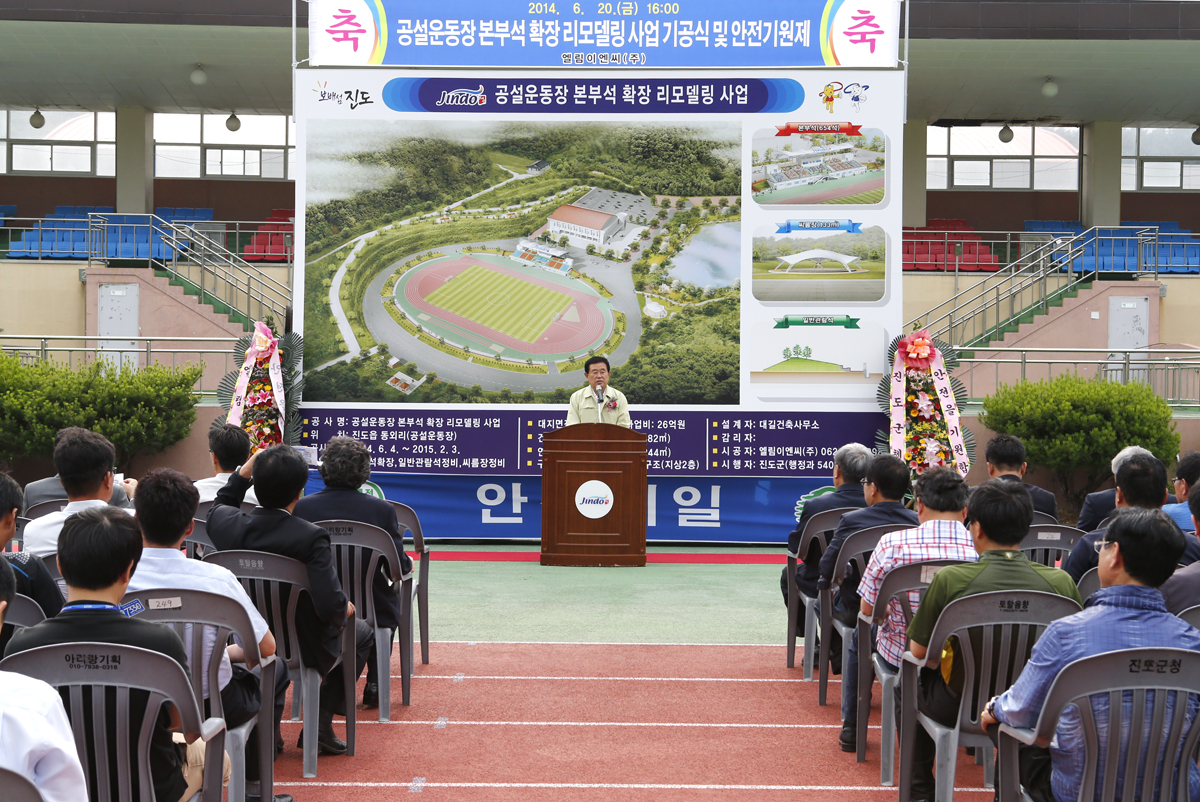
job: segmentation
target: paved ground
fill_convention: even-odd
[[[752,286],[754,297],[761,301],[792,301],[796,302],[819,301],[876,301],[882,299],[885,288],[883,280],[818,280],[772,279],[754,278]]]

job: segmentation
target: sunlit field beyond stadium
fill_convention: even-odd
[[[573,300],[569,296],[551,289],[534,285],[478,266],[472,266],[424,298],[430,304],[526,342],[535,342],[554,321],[554,316],[565,311]]]

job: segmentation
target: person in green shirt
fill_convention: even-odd
[[[1066,572],[1029,561],[1019,547],[1032,522],[1033,506],[1030,494],[1022,484],[993,479],[975,488],[968,501],[969,527],[975,549],[980,556],[978,562],[949,566],[941,569],[932,580],[908,629],[909,651],[918,659],[926,658],[933,629],[941,613],[950,602],[962,597],[987,592],[1009,590],[1028,590],[1055,593],[1080,603],[1080,596],[1075,583]],[[934,645],[942,657],[921,669],[918,686],[918,709],[948,727],[957,724],[963,681],[962,660],[954,660],[954,650],[959,645],[953,637],[948,643]],[[918,727],[914,746],[914,787],[932,787],[935,750],[933,741],[922,727]]]

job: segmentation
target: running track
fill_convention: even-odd
[[[466,256],[448,261],[442,261],[424,268],[417,268],[417,273],[407,281],[404,290],[405,300],[416,309],[504,347],[527,353],[538,354],[583,353],[603,339],[606,327],[605,315],[597,305],[598,298],[583,292],[577,291],[488,262],[475,261]],[[529,342],[507,335],[427,302],[425,298],[451,278],[476,264],[504,275],[567,295],[573,299],[580,318],[580,323],[571,323],[561,319],[550,325],[537,342]]]
[[[868,181],[848,187],[837,188],[818,193],[801,195],[790,198],[781,199],[758,200],[761,196],[754,198],[763,205],[776,205],[817,204],[835,200],[852,195],[856,195],[873,190],[883,189],[886,180],[882,177],[871,181]]]

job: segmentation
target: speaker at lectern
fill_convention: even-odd
[[[542,503],[541,564],[571,566],[644,566],[646,561],[647,469],[646,435],[627,428],[607,423],[582,423],[561,428],[544,435],[542,445]]]

